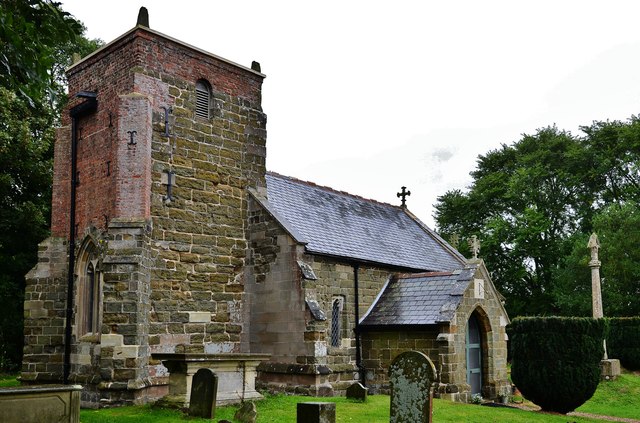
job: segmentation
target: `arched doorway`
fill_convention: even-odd
[[[467,324],[466,337],[466,351],[467,373],[467,383],[471,386],[471,395],[481,394],[482,390],[482,371],[483,365],[482,344],[481,327],[476,313],[472,313]]]

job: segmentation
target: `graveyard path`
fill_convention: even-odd
[[[640,423],[640,420],[636,419],[613,416],[595,414],[580,412],[570,412],[565,415],[570,416],[582,417],[607,421],[625,423]],[[517,408],[528,411],[543,413],[548,413],[541,411],[539,406],[525,404],[521,403],[512,403],[508,405],[511,407]],[[549,413],[552,414],[558,414],[556,413]]]

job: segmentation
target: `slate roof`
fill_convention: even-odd
[[[303,181],[268,172],[266,176],[267,188],[267,201],[265,205],[280,222],[298,241],[306,243],[306,250],[310,253],[339,257],[421,271],[435,271],[452,270],[463,266],[464,258],[436,234],[402,207],[377,202]]]
[[[359,325],[364,330],[378,328],[386,326],[418,325],[429,325],[450,322],[463,297],[464,292],[469,285],[476,270],[475,265],[451,272],[434,272],[418,274],[407,274],[394,276],[385,287]]]

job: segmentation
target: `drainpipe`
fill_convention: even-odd
[[[365,370],[362,361],[360,340],[359,319],[360,321],[359,312],[359,284],[358,277],[359,263],[353,263],[354,281],[354,304],[355,326],[354,330],[355,334],[356,360],[356,366],[358,370],[360,382],[365,387]]]
[[[81,91],[75,96],[86,100],[70,109],[71,123],[71,173],[69,227],[69,257],[66,308],[65,336],[64,347],[63,380],[64,385],[69,384],[72,328],[73,300],[74,271],[75,263],[75,214],[76,198],[77,176],[77,120],[81,117],[94,112],[97,108],[97,94],[95,92]]]

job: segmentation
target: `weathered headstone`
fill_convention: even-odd
[[[367,400],[368,388],[364,387],[361,383],[357,382],[347,388],[346,392],[346,396],[348,399],[352,399],[364,402]]]
[[[336,419],[335,414],[336,405],[332,402],[305,402],[297,404],[297,423],[335,423]]]
[[[390,423],[413,423],[432,422],[432,392],[431,388],[436,376],[435,367],[429,358],[423,353],[416,351],[409,351],[401,354],[395,358],[390,367],[391,404]]]
[[[239,410],[234,414],[234,419],[242,423],[256,423],[257,412],[255,404],[252,402],[244,402]]]
[[[215,412],[218,378],[212,370],[204,368],[200,368],[193,376],[192,381],[191,392],[189,406],[189,415],[194,417],[211,418],[215,417]]]

